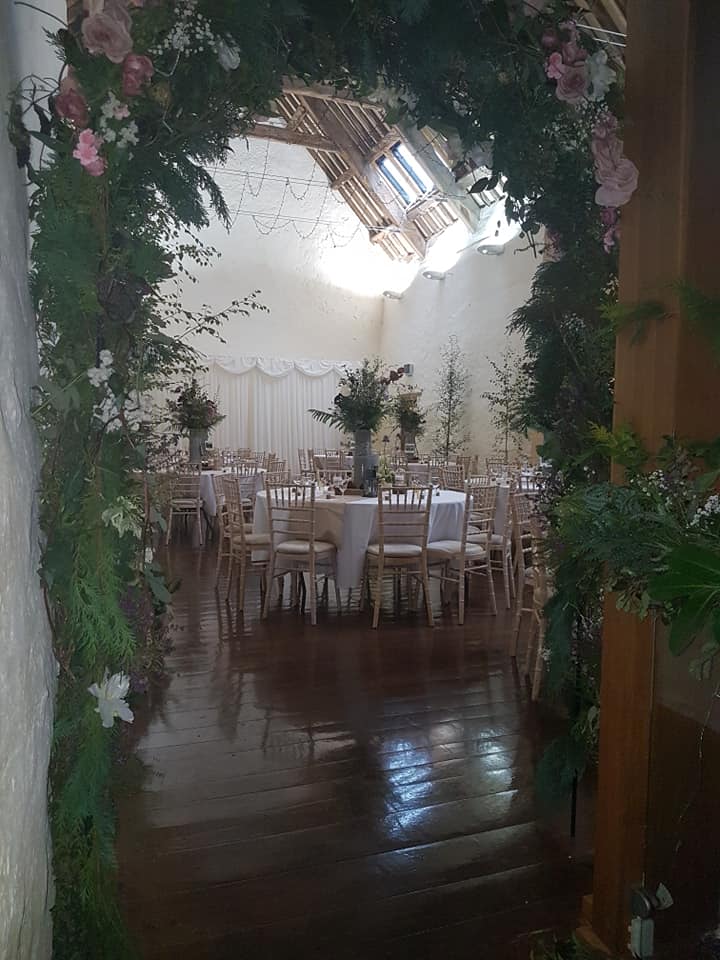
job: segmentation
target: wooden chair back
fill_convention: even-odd
[[[432,494],[432,486],[428,485],[423,487],[393,487],[381,486],[378,492],[378,513],[377,517],[378,539],[381,555],[385,546],[392,544],[412,544],[421,546],[425,554],[427,545]]]
[[[440,482],[443,489],[462,492],[465,488],[465,471],[462,465],[450,464],[440,468]]]
[[[303,485],[266,480],[265,488],[267,496],[267,505],[272,548],[277,549],[278,544],[287,539],[306,541],[312,546],[315,540],[315,484]]]

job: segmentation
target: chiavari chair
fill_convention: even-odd
[[[270,529],[271,549],[263,616],[268,617],[273,580],[287,573],[295,574],[304,572],[308,573],[311,624],[317,624],[317,573],[330,574],[334,578],[337,608],[340,609],[340,598],[337,583],[337,553],[335,544],[317,539],[315,535],[315,485],[277,484],[266,480],[267,503]]]
[[[229,545],[226,597],[230,595],[234,568],[238,566],[238,609],[243,612],[247,574],[250,570],[259,572],[261,576],[261,596],[268,591],[266,576],[269,560],[270,536],[266,534],[258,534],[250,532],[245,508],[241,481],[237,477],[227,476],[222,478],[227,509],[227,522]]]
[[[369,545],[366,552],[365,570],[361,604],[364,604],[365,593],[370,587],[370,581],[374,579],[375,595],[372,626],[377,629],[381,610],[383,576],[387,570],[394,576],[403,572],[422,586],[429,626],[434,626],[427,559],[427,546],[432,493],[432,486],[422,487],[389,487],[381,486],[378,492],[377,541]]]
[[[477,516],[477,510],[474,501],[474,491],[466,481],[464,485],[465,499],[461,540],[430,541],[427,546],[428,560],[430,575],[439,577],[443,596],[445,584],[451,584],[458,589],[458,623],[464,625],[467,579],[473,576],[481,576],[487,579],[491,611],[495,615],[497,611],[490,555],[487,545],[470,541],[471,517]],[[434,574],[434,567],[439,573]]]

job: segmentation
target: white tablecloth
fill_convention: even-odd
[[[212,477],[220,475],[225,475],[232,476],[232,471],[230,467],[223,470],[211,470],[202,472],[200,478],[200,495],[203,499],[205,512],[208,517],[214,517],[217,511],[217,507],[214,487]],[[256,494],[263,489],[264,483],[265,470],[259,469],[256,478]]]
[[[343,590],[361,585],[366,551],[376,534],[377,499],[351,496],[316,500],[315,539],[328,541],[337,545],[338,585]],[[461,539],[464,507],[464,494],[452,491],[442,491],[433,495],[430,511],[429,540]],[[262,492],[257,494],[254,517],[254,533],[269,533],[269,523],[266,494]]]

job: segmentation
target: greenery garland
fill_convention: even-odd
[[[289,0],[166,0],[86,0],[86,13],[54,38],[63,68],[57,90],[23,84],[11,112],[10,133],[32,187],[32,286],[37,312],[42,373],[35,415],[45,451],[40,516],[45,539],[42,574],[60,671],[51,777],[56,905],[53,913],[57,959],[129,956],[115,895],[111,782],[119,725],[132,718],[127,698],[161,657],[159,622],[170,596],[152,552],[152,529],[162,522],[146,469],[160,442],[145,398],[151,389],[194,370],[195,357],[171,329],[182,291],[172,285],[214,254],[197,242],[196,231],[207,224],[209,206],[226,223],[229,210],[209,170],[227,159],[232,137],[241,136],[255,114],[268,114],[286,76],[328,83],[387,100],[391,119],[404,115],[441,132],[460,163],[481,157],[491,170],[478,187],[503,183],[509,215],[520,220],[527,240],[535,247],[543,224],[559,261],[542,267],[529,306],[513,321],[528,337],[531,386],[527,417],[557,437],[557,461],[578,452],[586,423],[609,419],[610,340],[598,309],[614,295],[618,210],[631,190],[633,176],[612,123],[621,103],[621,89],[593,41],[579,34],[572,21],[573,3],[514,0],[465,0],[452,9],[434,0],[308,0],[302,10]],[[197,329],[216,330],[226,316],[258,306],[252,296],[218,315],[203,314],[190,322]],[[31,164],[26,115],[33,110],[41,126],[31,134],[44,148],[39,163]]]

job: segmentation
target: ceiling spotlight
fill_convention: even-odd
[[[425,270],[422,272],[422,276],[427,279],[436,280],[443,280],[445,277],[445,273],[440,271],[434,270]]]
[[[501,255],[505,252],[505,248],[504,244],[481,244],[477,249],[479,253],[484,255],[495,256]]]
[[[384,290],[382,296],[388,299],[397,300],[403,300],[403,293],[391,290]]]

